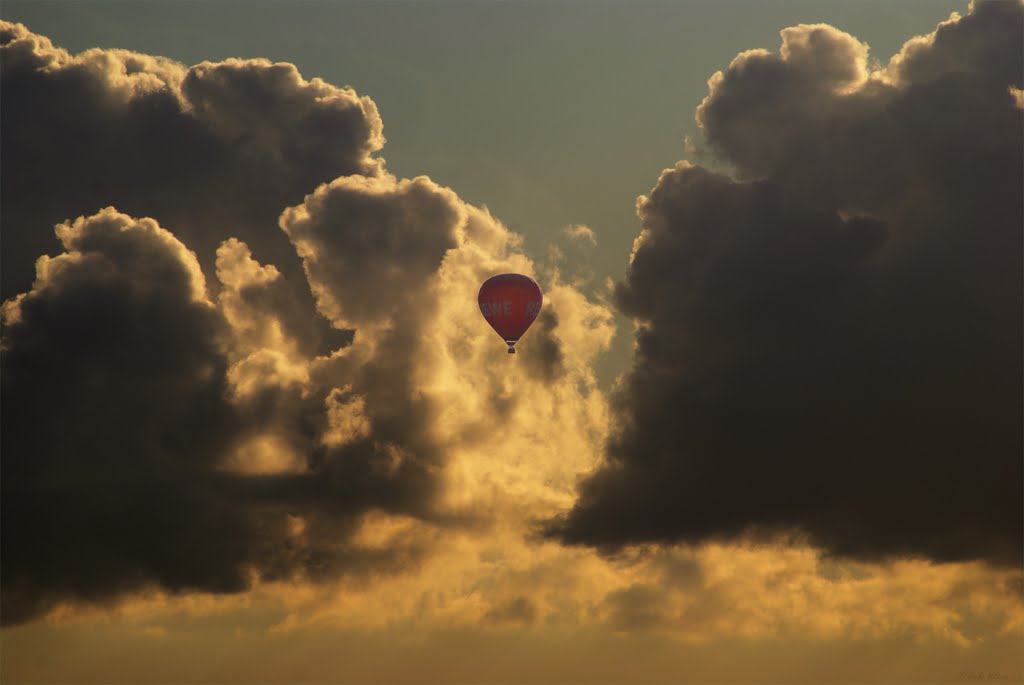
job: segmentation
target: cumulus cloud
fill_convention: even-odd
[[[390,468],[395,454],[417,446],[368,442],[353,421],[339,422],[333,409],[344,404],[344,390],[316,383],[316,370],[296,355],[294,342],[282,337],[271,305],[279,273],[252,261],[243,243],[229,242],[222,247],[219,274],[225,281],[221,302],[210,301],[196,256],[152,219],[134,219],[111,208],[57,227],[65,253],[39,259],[34,289],[4,304],[3,373],[3,621],[21,622],[68,600],[99,602],[156,585],[171,591],[238,592],[256,578],[325,577],[412,564],[421,542],[403,539],[384,547],[364,546],[356,538],[359,517],[371,508],[399,511],[420,506],[430,476],[417,469]],[[351,433],[344,445],[334,436],[340,431]],[[253,340],[252,329],[262,331],[265,340]],[[236,341],[248,338],[252,351]]]
[[[695,115],[709,146],[743,178],[772,178],[797,201],[834,209],[896,213],[913,203],[944,202],[943,211],[975,211],[981,198],[1001,204],[1011,202],[1019,187],[1020,116],[1007,89],[1020,87],[1021,4],[999,1],[978,3],[966,17],[953,16],[933,33],[910,40],[886,67],[873,71],[868,68],[867,46],[848,34],[826,25],[801,25],[784,30],[779,54],[758,50],[739,54],[725,72],[718,72],[709,80],[709,92]]]
[[[216,497],[213,467],[236,433],[238,417],[221,401],[226,363],[216,344],[224,323],[206,297],[204,280],[194,255],[151,219],[134,220],[109,208],[96,215],[60,225],[57,232],[67,251],[54,258],[41,258],[33,291],[5,304],[3,366],[3,601],[5,622],[24,620],[63,595],[92,599],[134,588],[152,578],[173,589],[194,586],[230,591],[245,585],[242,563],[248,558],[251,535],[231,504]]]
[[[546,309],[511,362],[475,309],[478,284],[498,271],[535,272],[515,236],[493,217],[424,177],[397,180],[372,155],[384,141],[373,101],[319,80],[304,80],[292,65],[238,59],[186,68],[169,60],[122,51],[94,50],[73,57],[19,25],[3,24],[5,260],[23,272],[39,255],[34,282],[14,273],[5,288],[3,354],[3,621],[16,624],[70,606],[108,605],[138,592],[233,594],[266,583],[365,581],[380,574],[409,573],[439,549],[442,530],[502,526],[567,503],[575,473],[590,466],[603,435],[603,402],[589,367],[611,337],[611,313],[557,280],[550,281]],[[525,620],[527,603],[497,609],[496,620]],[[527,496],[536,476],[522,473],[524,454],[538,467],[539,494]],[[565,428],[554,441],[544,434],[551,420]],[[40,237],[56,223],[57,250]]]
[[[438,270],[447,250],[455,247],[465,212],[454,193],[441,188],[425,177],[400,181],[388,175],[377,178],[351,177],[340,178],[320,187],[300,205],[286,210],[281,218],[281,227],[295,245],[317,298],[319,308],[339,327],[355,327],[417,311],[428,317],[436,296],[431,290],[430,276]]]
[[[638,542],[696,541],[798,530],[831,553],[869,559],[899,556],[1019,564],[1021,557],[1021,332],[1022,118],[1010,92],[1021,87],[1022,7],[1018,2],[976,3],[968,15],[942,24],[933,34],[911,40],[886,68],[869,70],[867,45],[828,25],[802,25],[782,31],[782,50],[744,52],[709,81],[710,92],[696,112],[710,148],[732,166],[738,181],[683,162],[663,173],[654,189],[637,204],[644,231],[637,238],[626,279],[616,287],[616,302],[638,325],[634,367],[616,396],[615,426],[604,467],[582,484],[575,508],[552,525],[552,533],[564,541],[614,548]]]
[[[187,67],[168,59],[121,50],[92,49],[74,56],[20,24],[0,21],[0,59],[5,96],[2,103],[2,217],[5,237],[2,290],[6,299],[31,286],[33,260],[41,254],[54,254],[60,247],[53,239],[53,226],[69,217],[88,215],[109,204],[133,216],[152,216],[195,251],[205,273],[213,274],[216,248],[230,236],[245,241],[258,259],[281,268],[305,311],[297,337],[307,349],[345,342],[317,317],[294,250],[276,225],[282,208],[299,202],[312,187],[343,174],[377,174],[383,163],[372,155],[383,146],[382,124],[373,100],[316,78],[306,81],[293,64],[236,59]]]
[[[256,579],[323,578],[410,567],[426,550],[423,540],[391,536],[384,545],[361,537],[363,515],[372,510],[422,513],[438,479],[427,467],[426,442],[415,443],[397,429],[410,402],[366,407],[349,385],[333,387],[327,361],[302,358],[279,324],[289,302],[277,271],[254,262],[243,242],[227,241],[218,253],[218,275],[224,284],[218,302],[210,299],[196,256],[152,219],[135,219],[111,208],[57,226],[65,253],[39,259],[34,288],[4,305],[3,372],[3,621],[17,624],[67,601],[104,602],[130,592],[159,586],[170,592],[239,592]],[[401,400],[412,391],[404,386],[390,389]],[[354,375],[353,384],[377,382]],[[386,364],[368,365],[370,375]]]

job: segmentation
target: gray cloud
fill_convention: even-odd
[[[92,600],[154,581],[173,589],[200,587],[230,592],[245,585],[243,564],[251,555],[252,532],[233,504],[216,495],[215,467],[219,456],[239,433],[239,419],[222,401],[226,361],[215,346],[224,324],[207,299],[196,259],[177,240],[150,220],[135,221],[110,209],[61,227],[58,234],[69,252],[44,263],[34,290],[5,308],[3,371],[3,621],[19,622],[69,595]]]
[[[167,59],[123,51],[92,49],[74,57],[21,25],[1,22],[3,290],[6,302],[3,348],[3,530],[4,622],[26,621],[65,600],[105,601],[154,584],[172,591],[240,591],[252,578],[325,577],[407,566],[426,550],[420,541],[402,540],[381,549],[360,547],[352,538],[365,512],[426,512],[436,485],[436,451],[424,466],[404,427],[419,425],[407,383],[392,390],[401,401],[376,400],[367,407],[358,384],[375,382],[385,365],[315,357],[318,351],[348,345],[352,337],[319,316],[296,249],[277,224],[281,212],[320,183],[340,175],[380,175],[381,122],[372,100],[315,79],[304,81],[293,65],[243,59],[185,67]],[[53,242],[53,226],[76,214],[89,217],[58,226],[59,242]],[[392,255],[384,270],[400,269],[403,255]],[[33,262],[47,252],[41,263],[33,285]]]
[[[339,326],[356,326],[380,320],[409,309],[412,304],[424,313],[431,308],[428,276],[437,271],[447,250],[456,247],[457,229],[466,220],[461,205],[453,191],[441,188],[425,177],[399,181],[387,175],[375,179],[355,177],[340,178],[321,186],[300,205],[287,210],[281,215],[280,226],[293,242],[300,256],[322,312]]]
[[[1022,84],[1022,11],[1020,3],[992,2],[976,4],[969,15],[907,45],[884,71],[869,73],[866,46],[829,26],[802,26],[784,30],[781,53],[745,52],[710,82],[710,93],[696,113],[711,148],[732,165],[741,182],[683,163],[663,174],[638,211],[644,226],[625,280],[615,291],[620,310],[641,323],[633,369],[615,400],[618,420],[605,467],[583,483],[576,507],[550,532],[569,542],[614,548],[628,543],[692,541],[798,529],[832,553],[860,557],[923,556],[938,560],[983,559],[999,563],[1021,562],[1021,331],[1022,119],[1007,88]]]
[[[463,446],[461,437],[439,438],[440,397],[463,396],[423,360],[425,341],[477,355],[489,336],[472,303],[483,273],[532,267],[501,223],[424,177],[398,181],[372,156],[384,142],[373,101],[315,79],[304,81],[292,65],[244,59],[185,67],[169,60],[117,50],[91,50],[73,57],[18,24],[0,23],[4,97],[2,101],[4,267],[2,527],[3,622],[31,621],[62,603],[108,603],[142,590],[240,592],[258,580],[324,580],[410,570],[432,549],[434,527],[479,522],[478,512],[447,509],[439,496],[450,454]],[[534,351],[523,355],[529,377],[547,382],[564,373],[561,336],[579,334],[588,324],[558,319],[553,309],[538,326]],[[492,399],[508,391],[493,382],[474,389]],[[445,334],[449,315],[460,334]]]
[[[710,92],[695,113],[711,149],[734,166],[740,178],[772,178],[795,201],[825,208],[895,215],[931,201],[949,204],[941,211],[977,212],[971,201],[1011,202],[1019,188],[1016,179],[1020,157],[1019,113],[1007,88],[1022,83],[1020,3],[996,1],[978,4],[968,16],[944,24],[930,37],[910,40],[883,71],[869,72],[867,46],[834,28],[822,25],[792,27],[782,32],[783,44],[779,54],[757,51],[742,54],[710,81]],[[984,193],[963,193],[983,187]]]
[[[327,397],[336,398],[328,362],[312,378],[293,383],[270,372],[275,348],[265,341],[257,352],[267,364],[254,371],[233,360],[244,350],[232,341],[245,315],[276,316],[273,306],[244,311],[243,304],[271,297],[280,278],[243,278],[244,245],[225,246],[220,273],[232,286],[222,292],[246,293],[241,305],[210,302],[196,256],[152,219],[134,219],[111,208],[57,228],[65,253],[41,261],[34,289],[4,305],[2,437],[3,621],[10,624],[28,620],[64,600],[100,602],[154,585],[173,591],[237,592],[248,588],[253,574],[269,579],[299,576],[315,579],[409,567],[426,551],[422,541],[406,540],[382,548],[363,548],[351,539],[362,514],[372,510],[417,514],[427,512],[436,478],[404,431],[418,411],[407,387],[388,387],[384,361],[368,365],[361,376],[345,371],[352,382],[391,388],[370,396],[371,431],[331,445],[324,437],[332,429]],[[240,471],[231,457],[262,437],[276,440],[275,448],[300,456],[296,468]],[[260,382],[239,396],[239,377],[248,374]],[[229,278],[231,250],[241,253]]]
[[[316,79],[305,81],[292,64],[272,64],[265,60],[230,60],[187,67],[167,59],[125,51],[95,49],[73,56],[19,24],[0,22],[0,55],[4,93],[0,109],[2,120],[2,218],[5,236],[2,287],[5,299],[30,287],[33,261],[40,254],[53,254],[60,248],[53,240],[52,227],[69,216],[88,215],[109,204],[134,216],[153,216],[196,251],[205,272],[212,274],[215,250],[228,236],[245,240],[259,260],[278,265],[306,311],[300,338],[312,350],[331,334],[323,321],[317,323],[297,255],[276,224],[282,208],[300,202],[306,192],[320,183],[347,174],[378,174],[382,163],[370,156],[383,146],[382,125],[373,101]]]
[[[321,312],[337,326],[357,327],[357,341],[364,345],[335,357],[324,365],[330,386],[349,385],[369,418],[368,435],[322,455],[320,466],[356,493],[374,491],[379,472],[390,474],[412,487],[400,495],[426,503],[436,485],[435,477],[443,462],[442,449],[432,434],[430,422],[437,410],[430,399],[416,390],[416,372],[422,339],[438,310],[435,276],[447,251],[460,244],[467,213],[457,195],[424,177],[401,181],[386,174],[373,179],[346,177],[318,187],[302,204],[284,211],[279,222],[300,255]],[[353,459],[352,452],[366,454],[367,458]],[[424,506],[419,515],[430,516]]]

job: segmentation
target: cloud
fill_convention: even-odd
[[[26,621],[68,601],[107,603],[125,595],[159,586],[171,592],[239,592],[260,578],[325,578],[410,568],[425,551],[422,541],[398,537],[382,547],[359,542],[369,510],[424,513],[437,488],[437,445],[405,426],[425,424],[409,384],[366,391],[404,363],[400,346],[337,358],[315,356],[352,342],[319,316],[296,249],[278,225],[280,213],[322,182],[343,174],[366,180],[380,173],[381,122],[372,100],[316,79],[304,80],[293,65],[248,59],[184,66],[160,57],[97,48],[73,57],[20,24],[2,23],[4,296],[27,290],[4,304],[3,387],[4,622]],[[387,254],[377,263],[386,272],[401,271],[406,254]],[[391,239],[400,244],[415,228],[407,223]],[[30,281],[32,264],[40,253],[35,282]],[[367,315],[367,329],[384,325]]]
[[[966,647],[997,636],[1017,634],[1022,615],[1019,599],[1008,586],[1014,573],[1010,570],[989,568],[980,563],[931,564],[922,560],[869,564],[831,559],[802,544],[765,545],[759,542],[736,542],[728,544],[709,543],[695,548],[647,551],[636,565],[632,580],[607,594],[595,610],[611,629],[626,633],[645,632],[668,633],[685,642],[708,643],[729,635],[755,640],[772,639],[801,640],[806,638],[859,641],[898,637],[907,630],[920,642],[943,641]]]
[[[168,59],[121,50],[92,49],[73,56],[20,24],[0,21],[0,50],[5,96],[3,100],[2,218],[5,236],[2,291],[5,299],[31,286],[33,260],[39,255],[56,253],[52,227],[70,217],[91,214],[109,205],[133,216],[152,216],[196,252],[205,273],[213,274],[216,248],[230,236],[245,242],[261,262],[274,264],[283,272],[305,314],[289,323],[303,325],[296,337],[309,352],[343,341],[317,316],[293,248],[276,225],[282,208],[300,202],[309,190],[340,175],[380,173],[382,161],[372,156],[383,146],[382,124],[373,100],[316,78],[306,81],[292,64],[236,59],[187,67]]]
[[[567,503],[575,473],[592,465],[606,419],[590,366],[611,339],[611,312],[556,279],[545,281],[547,306],[512,361],[479,316],[475,295],[481,281],[500,271],[535,272],[517,237],[490,215],[425,177],[398,180],[371,156],[383,142],[373,101],[320,81],[303,79],[292,65],[238,59],[187,68],[163,58],[98,49],[73,57],[19,25],[4,24],[4,196],[5,258],[23,272],[40,254],[35,281],[12,275],[20,293],[4,302],[3,372],[3,619],[7,624],[109,608],[145,592],[173,597],[240,593],[269,584],[363,584],[391,575],[408,575],[442,548],[442,532],[498,528],[517,537],[525,519]],[[40,237],[55,222],[59,244],[51,250]],[[554,438],[544,428],[554,420],[563,428]],[[524,475],[524,459],[539,469]]]
[[[566,227],[564,231],[569,238],[586,243],[593,247],[597,245],[597,239],[593,230],[586,226],[581,224],[575,224]]]
[[[229,501],[218,497],[213,468],[220,452],[231,443],[239,420],[221,400],[226,362],[215,344],[224,324],[206,297],[204,280],[194,255],[151,219],[135,220],[110,209],[57,227],[66,253],[39,261],[35,288],[20,298],[6,303],[3,364],[3,598],[5,623],[23,620],[65,595],[93,599],[136,587],[153,578],[173,590],[194,586],[233,592],[246,584],[242,565],[250,555],[251,532]]]
[[[197,259],[181,242],[151,219],[135,219],[111,208],[57,227],[65,253],[39,259],[34,289],[4,304],[3,375],[3,576],[4,622],[17,624],[69,601],[104,602],[155,586],[174,592],[240,592],[257,579],[328,579],[342,575],[410,569],[425,552],[424,537],[388,537],[385,544],[365,541],[363,515],[373,510],[426,515],[438,486],[439,450],[423,433],[425,421],[409,385],[392,385],[387,375],[401,361],[387,344],[356,373],[347,368],[349,385],[332,385],[332,361],[303,358],[280,324],[290,293],[280,288],[280,273],[253,261],[244,243],[228,240],[218,253],[218,274],[224,282],[219,301],[210,300]]]
[[[1020,47],[1021,11],[1019,2],[978,2],[966,17],[953,17],[931,34],[911,39],[884,69],[869,70],[866,45],[847,34],[826,25],[801,25],[783,30],[780,54],[759,50],[743,53],[709,80],[709,93],[695,113],[709,146],[744,179],[772,178],[796,201],[831,209],[897,213],[925,194],[938,203],[951,194],[946,211],[975,211],[981,192],[962,197],[965,189],[984,190],[1001,203],[1009,202],[1019,187],[1016,181],[1020,147],[1019,112],[1014,110],[1008,88],[1021,86]]]
[[[300,205],[285,211],[281,218],[281,227],[294,243],[317,298],[319,307],[337,327],[356,327],[417,311],[428,317],[433,305],[429,277],[439,268],[447,250],[456,247],[465,212],[454,193],[438,186],[425,177],[404,181],[384,175],[378,178],[344,177],[321,186]]]
[[[499,625],[520,623],[529,625],[534,622],[536,615],[536,609],[530,599],[524,596],[519,596],[507,602],[491,609],[485,616],[485,621]]]
[[[177,600],[155,592],[124,603],[111,612],[65,610],[52,616],[49,621],[91,626],[112,616],[128,626],[144,622],[190,633],[207,621],[245,624],[270,642],[291,635],[308,637],[340,630],[362,635],[394,631],[412,640],[450,630],[478,633],[527,634],[550,639],[614,634],[618,639],[663,642],[678,650],[734,644],[778,648],[807,640],[823,646],[880,644],[899,653],[901,640],[912,640],[914,650],[928,645],[954,650],[963,659],[972,660],[987,646],[999,644],[1004,657],[1016,653],[1009,646],[1024,626],[1018,572],[974,562],[937,564],[917,559],[878,563],[836,559],[798,541],[771,544],[750,540],[669,548],[634,548],[619,557],[602,557],[587,549],[531,543],[512,531],[491,528],[485,533],[464,530],[434,531],[432,535],[415,520],[376,516],[359,544],[379,549],[404,536],[425,539],[430,550],[413,571],[381,578],[349,577],[323,584],[258,583],[242,604],[238,596],[194,595]]]
[[[683,162],[665,172],[637,208],[644,227],[635,244],[626,279],[616,287],[616,303],[638,326],[634,367],[615,398],[615,424],[604,467],[583,482],[575,508],[553,523],[551,533],[567,542],[613,548],[640,542],[692,542],[799,530],[828,552],[861,559],[920,556],[939,561],[976,559],[1018,565],[1021,557],[1021,330],[1022,120],[1008,89],[1021,88],[1022,7],[1018,2],[975,3],[969,15],[942,24],[933,35],[912,39],[885,69],[869,70],[866,45],[828,25],[803,25],[783,30],[781,52],[746,51],[709,81],[710,92],[696,112],[710,148],[731,165],[739,181]]]
[[[597,247],[597,237],[593,230],[583,224],[572,224],[567,226],[547,245],[545,257],[541,264],[541,272],[552,281],[566,282],[579,289],[590,292],[597,290],[593,284],[595,273],[592,265],[593,249]]]

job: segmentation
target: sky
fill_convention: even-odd
[[[5,2],[0,9],[0,221],[2,225],[0,680],[7,682],[675,683],[1024,681],[1022,274],[1024,207],[1024,5],[1010,0],[983,2],[211,2]],[[544,290],[544,308],[511,357],[480,314],[475,298],[481,282],[502,271],[532,275]]]

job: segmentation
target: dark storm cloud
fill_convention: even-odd
[[[378,174],[381,162],[370,158],[383,144],[381,119],[372,100],[316,79],[305,81],[292,64],[272,64],[265,60],[231,60],[186,67],[170,60],[121,50],[92,49],[74,57],[19,24],[0,22],[3,97],[0,106],[2,145],[3,292],[5,299],[30,287],[34,258],[57,250],[52,227],[68,217],[90,214],[110,204],[134,216],[153,216],[195,250],[206,273],[212,273],[214,253],[220,242],[233,235],[249,244],[258,260],[279,265],[307,311],[301,338],[311,347],[327,332],[313,325],[312,306],[295,252],[275,223],[283,207],[297,203],[315,185],[344,174]]]
[[[154,580],[174,589],[191,586],[230,591],[244,586],[242,563],[249,558],[252,538],[237,510],[214,494],[213,468],[237,430],[237,419],[222,401],[225,361],[214,346],[222,321],[206,299],[197,262],[180,243],[150,220],[134,221],[111,210],[60,228],[60,235],[69,252],[43,264],[35,289],[7,308],[3,361],[3,499],[3,622],[20,622],[67,596],[95,599]]]
[[[698,108],[696,116],[710,146],[744,178],[771,178],[802,202],[833,208],[895,214],[930,201],[949,205],[942,210],[966,212],[970,218],[985,205],[1007,206],[1019,191],[1020,117],[1008,87],[1020,88],[1024,69],[1021,53],[1022,21],[1020,3],[998,1],[981,4],[962,19],[941,25],[934,35],[909,41],[885,70],[869,75],[866,45],[830,26],[796,26],[782,31],[783,45],[779,55],[757,50],[738,56],[724,73],[716,74],[709,83],[711,92]]]
[[[866,47],[830,26],[802,26],[784,30],[782,53],[746,52],[714,79],[697,115],[712,148],[749,182],[739,182],[683,163],[663,174],[638,211],[644,225],[625,281],[615,289],[620,309],[640,323],[634,366],[616,399],[618,424],[608,449],[608,465],[582,484],[578,504],[552,531],[566,541],[612,547],[635,542],[691,541],[797,529],[830,552],[866,558],[919,555],[938,560],[983,559],[998,563],[1020,563],[1022,539],[1021,323],[1022,115],[1008,89],[1022,83],[1022,6],[1016,2],[979,3],[966,18],[943,24],[934,36],[912,40],[884,72],[868,73]]]
[[[266,579],[299,576],[316,578],[400,568],[415,561],[423,551],[422,540],[367,550],[350,541],[360,515],[369,510],[400,512],[424,510],[434,482],[410,444],[388,422],[404,425],[398,416],[379,418],[370,435],[335,448],[324,447],[324,401],[330,386],[273,384],[239,401],[230,402],[232,349],[224,350],[234,325],[208,298],[197,259],[173,236],[150,219],[135,220],[110,208],[57,228],[66,253],[41,260],[34,289],[5,305],[2,381],[2,529],[3,621],[9,624],[31,619],[64,600],[102,601],[153,585],[176,591],[236,592],[248,587],[253,571]],[[269,434],[289,443],[312,465],[297,472],[243,473],[229,470],[229,456],[252,439]],[[251,294],[259,287],[236,276],[233,286]],[[393,415],[409,409],[396,403]]]

